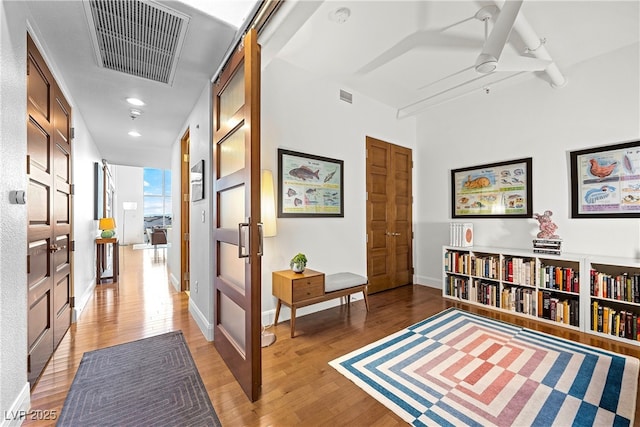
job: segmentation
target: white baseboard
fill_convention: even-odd
[[[213,341],[214,337],[214,324],[210,323],[190,297],[189,302],[189,311],[192,316],[203,334],[208,341]]]
[[[414,284],[433,288],[438,289],[442,289],[442,278],[435,278],[423,276],[414,276]]]
[[[19,427],[29,414],[30,405],[30,386],[28,381],[14,401],[10,409],[5,411],[1,414],[2,418],[0,423],[0,427]],[[58,417],[61,414],[57,414]]]
[[[80,297],[75,299],[75,305],[72,312],[72,323],[76,323],[80,317],[89,300],[91,299],[94,294],[96,286],[96,282],[94,277],[86,286],[86,290]]]
[[[174,288],[177,292],[181,292],[181,286],[180,282],[171,271],[169,275],[170,280],[174,287]]]

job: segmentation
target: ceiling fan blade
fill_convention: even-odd
[[[483,73],[490,72],[494,70],[506,43],[514,24],[523,2],[523,0],[507,0],[504,5],[498,16],[495,24],[492,30],[484,44],[481,53],[476,61],[476,71]]]
[[[478,49],[482,42],[480,39],[463,36],[443,34],[440,30],[425,30],[411,34],[404,38],[369,62],[361,67],[357,72],[359,74],[366,74],[396,59],[414,49],[418,49],[426,47],[433,48],[472,50]]]
[[[517,56],[515,57],[503,57],[499,62],[495,71],[544,71],[553,61],[521,56]]]

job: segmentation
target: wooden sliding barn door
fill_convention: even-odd
[[[412,253],[412,153],[410,149],[368,137],[366,137],[366,176],[367,200],[366,204],[367,238],[367,267],[369,282],[369,294],[412,283],[413,274]]]
[[[261,271],[262,239],[260,210],[260,53],[255,30],[250,30],[244,38],[244,46],[232,56],[213,90],[213,148],[214,182],[213,186],[214,226],[214,308],[215,312],[214,345],[251,401],[258,400],[261,383]]]
[[[28,228],[27,264],[28,292],[28,379],[33,387],[53,352],[70,326],[71,320],[71,220],[71,110],[32,39],[28,36],[27,53],[27,172],[28,179],[27,196]]]

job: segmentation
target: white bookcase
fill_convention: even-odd
[[[464,248],[443,245],[443,297],[466,302],[539,320],[628,343],[640,345],[640,263],[634,259],[576,254],[547,255],[519,249],[484,247]]]
[[[443,246],[443,297],[459,300],[527,317],[534,317],[539,320],[574,329],[585,331],[590,323],[589,298],[589,276],[585,272],[585,256],[576,254],[548,255],[517,249],[476,247],[466,248]]]
[[[632,341],[640,346],[640,342],[637,338],[640,330],[638,319],[640,315],[640,263],[635,260],[627,260],[609,257],[590,256],[585,259],[585,268],[588,279],[585,283],[588,287],[588,297],[587,301],[590,321],[585,326],[586,333],[588,332],[626,342]]]

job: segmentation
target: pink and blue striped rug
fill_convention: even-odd
[[[455,309],[449,309],[434,316],[330,362],[330,365],[412,425],[423,426],[633,426],[640,360],[479,316]]]

